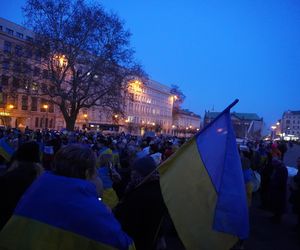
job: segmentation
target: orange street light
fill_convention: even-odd
[[[45,105],[44,103],[43,108],[47,110],[49,106],[46,104]]]
[[[88,114],[84,113],[86,114],[83,114],[83,117],[86,118],[88,117]]]
[[[13,109],[14,107],[15,106],[11,104],[9,105],[8,106],[9,109]]]

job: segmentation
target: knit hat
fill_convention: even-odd
[[[140,175],[144,177],[148,175],[156,169],[156,164],[154,160],[151,156],[145,156],[147,157],[140,158],[134,161],[132,168],[133,170],[137,171]]]

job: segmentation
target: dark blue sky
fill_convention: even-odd
[[[237,0],[233,1],[213,0],[148,0],[103,0],[104,8],[118,13],[132,33],[132,44],[136,51],[136,56],[152,79],[167,85],[178,84],[187,97],[184,106],[203,116],[205,110],[211,110],[220,111],[236,98],[241,100],[233,110],[240,112],[254,112],[263,117],[268,126],[279,118],[286,109],[300,110],[300,2],[296,0]],[[18,23],[22,23],[21,7],[25,0],[14,0],[1,2],[0,16]]]

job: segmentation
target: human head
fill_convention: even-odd
[[[155,170],[156,168],[156,164],[154,160],[151,156],[145,156],[147,157],[140,158],[134,161],[132,168],[132,170],[139,174],[140,176],[145,177]]]
[[[32,142],[28,142],[21,145],[20,146],[15,153],[14,158],[16,160],[20,162],[34,162],[39,163],[40,161],[40,151],[38,143],[31,141]]]
[[[90,179],[94,178],[97,174],[96,173],[96,158],[94,152],[88,147],[82,145],[76,144],[71,144],[64,147],[59,150],[56,154],[54,158],[53,166],[54,168],[54,172],[58,175],[69,177],[84,179]]]

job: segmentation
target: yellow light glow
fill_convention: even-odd
[[[88,117],[88,114],[84,113],[86,114],[83,114],[83,117],[86,118]]]
[[[9,109],[13,109],[14,107],[15,106],[11,104],[9,105],[8,106]]]
[[[114,115],[114,118],[118,118],[118,115]]]
[[[172,128],[175,128],[177,126],[173,125],[172,124]]]
[[[46,104],[44,104],[43,107],[44,109],[48,109],[48,105]]]
[[[67,66],[68,61],[67,60],[66,56],[64,55],[55,55],[54,57],[55,61],[59,64],[57,65],[62,68],[63,67]]]
[[[155,126],[155,123],[153,121],[152,125]]]
[[[10,116],[10,113],[6,112],[4,112],[0,111],[0,116]]]

